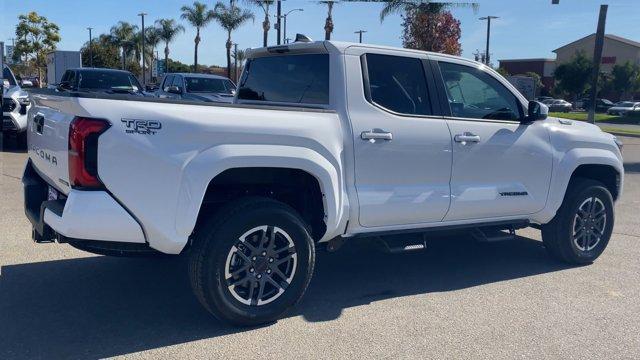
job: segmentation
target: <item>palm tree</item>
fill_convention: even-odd
[[[233,60],[237,63],[237,67],[234,67],[234,82],[236,82],[237,83],[239,79],[238,75],[239,75],[238,69],[242,69],[244,63],[246,59],[246,52],[243,50],[234,50],[232,54]]]
[[[320,1],[321,4],[326,4],[327,6],[327,17],[326,19],[324,28],[325,32],[325,40],[330,40],[331,38],[331,34],[333,31],[334,27],[332,19],[332,13],[333,7],[335,3],[335,0],[328,0],[324,1]]]
[[[195,1],[192,7],[186,6],[182,6],[181,10],[182,12],[181,18],[185,20],[197,30],[195,39],[194,40],[195,45],[194,54],[194,66],[193,68],[194,72],[198,72],[198,47],[201,40],[200,33],[200,29],[207,26],[214,18],[214,12],[211,10],[207,10],[207,6],[206,4]]]
[[[148,57],[150,66],[155,66],[154,62],[155,58],[155,50],[157,46],[161,42],[160,34],[157,28],[152,26],[150,26],[145,29],[145,37],[146,35],[145,43],[148,47]]]
[[[184,28],[182,25],[178,25],[174,19],[159,19],[155,21],[158,30],[158,34],[161,40],[165,42],[165,47],[164,51],[165,57],[164,61],[165,65],[165,71],[169,74],[169,65],[168,61],[169,53],[169,44],[175,39],[178,34],[184,32]]]
[[[226,43],[227,73],[227,77],[231,77],[231,48],[232,44],[231,37],[231,33],[249,20],[253,20],[254,16],[252,12],[246,9],[241,9],[235,4],[235,0],[230,0],[229,6],[219,1],[215,6],[214,10],[215,14],[214,17],[221,27],[227,31],[228,37]]]
[[[262,24],[263,26],[263,46],[266,47],[268,42],[268,32],[270,29],[270,22],[269,17],[270,19],[269,10],[270,6],[275,3],[275,0],[248,0],[248,2],[253,4],[259,7],[263,10],[265,16]]]
[[[121,48],[122,52],[122,69],[124,70],[126,66],[126,60],[134,44],[133,40],[136,32],[138,29],[137,25],[133,25],[127,22],[119,21],[117,25],[113,26],[110,30],[110,34],[117,46]]]

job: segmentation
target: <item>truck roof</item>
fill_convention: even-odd
[[[353,47],[366,48],[382,50],[391,50],[400,51],[417,54],[428,54],[455,59],[460,59],[475,63],[475,61],[457,56],[440,53],[411,49],[372,44],[326,40],[325,41],[303,42],[297,42],[288,44],[258,48],[248,49],[248,57],[256,57],[272,55],[275,53],[285,53],[289,52],[302,53],[332,53],[330,52],[344,53],[348,48]]]

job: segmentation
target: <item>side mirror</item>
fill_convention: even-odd
[[[167,92],[175,94],[182,94],[182,89],[180,87],[173,85],[168,87]]]
[[[539,120],[545,120],[548,116],[548,106],[544,104],[537,101],[530,101],[528,105],[528,111],[527,115],[524,120],[524,122],[529,123]]]
[[[68,81],[63,81],[58,84],[58,89],[61,90],[71,90],[71,83]]]

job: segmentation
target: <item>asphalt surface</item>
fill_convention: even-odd
[[[545,253],[538,230],[520,230],[517,240],[495,243],[477,243],[465,238],[430,242],[427,252],[393,255],[378,252],[370,243],[354,243],[333,254],[320,254],[314,278],[302,302],[285,318],[272,325],[253,329],[240,329],[221,324],[207,314],[191,294],[184,259],[127,259],[96,256],[60,244],[35,244],[30,241],[30,226],[23,213],[20,177],[27,154],[10,149],[0,153],[0,359],[34,359],[127,357],[132,358],[276,358],[280,359],[319,358],[466,358],[639,359],[640,353],[640,138],[625,138],[625,192],[618,204],[613,238],[604,254],[591,266],[571,267],[554,262]]]

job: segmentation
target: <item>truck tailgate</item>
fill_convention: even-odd
[[[28,142],[28,153],[36,171],[52,186],[66,195],[70,191],[68,161],[68,147],[69,125],[79,111],[77,103],[73,98],[39,94],[33,94],[32,99],[35,105],[30,111],[27,130]]]

